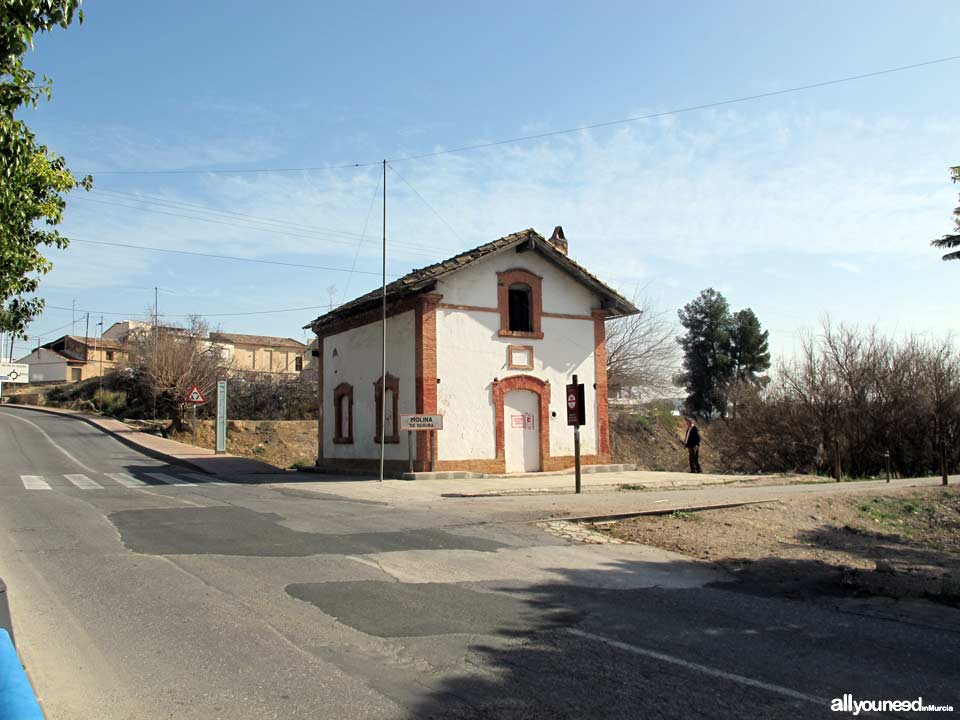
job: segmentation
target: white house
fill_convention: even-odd
[[[566,424],[565,387],[575,373],[585,385],[587,424],[581,428],[581,450],[584,464],[609,463],[610,453],[607,402],[605,319],[639,312],[631,303],[568,257],[562,229],[558,227],[549,241],[529,228],[403,276],[387,286],[387,391],[381,394],[381,290],[370,292],[316,319],[309,326],[317,335],[320,404],[318,465],[333,468],[374,468],[380,460],[380,396],[387,402],[385,458],[391,472],[408,468],[408,442],[399,429],[399,414],[443,414],[445,428],[434,433],[436,469],[482,472],[551,471],[574,465],[573,431]],[[417,432],[414,469],[430,470],[430,439],[427,432]]]

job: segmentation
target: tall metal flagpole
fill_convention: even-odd
[[[380,395],[381,407],[380,458],[380,464],[379,481],[382,482],[384,478],[385,452],[386,388],[386,355],[387,351],[386,330],[387,315],[386,310],[386,225],[387,161],[383,160],[383,220],[382,243],[382,365]]]

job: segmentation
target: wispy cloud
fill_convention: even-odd
[[[806,253],[832,258],[834,266],[855,273],[850,255],[869,253],[918,255],[927,251],[926,239],[942,233],[953,197],[944,169],[946,159],[960,154],[960,141],[951,124],[938,117],[917,125],[892,117],[870,122],[846,115],[773,113],[754,117],[719,111],[705,114],[695,123],[670,118],[603,132],[583,132],[542,141],[420,161],[397,162],[397,168],[457,231],[454,235],[406,186],[389,176],[388,222],[394,272],[433,261],[457,250],[531,225],[546,234],[557,224],[564,225],[574,255],[608,278],[632,281],[649,276],[651,260],[694,265],[758,253]],[[70,211],[69,230],[82,237],[255,257],[324,258],[326,262],[349,268],[356,253],[358,268],[376,267],[379,250],[379,170],[365,170],[285,175],[205,176],[168,185],[164,197],[295,223],[281,232],[265,232],[238,218],[221,225],[186,217],[190,211],[166,208],[167,216],[105,206],[85,209],[79,200]],[[270,152],[269,142],[250,136],[244,145],[164,148],[122,139],[115,147],[112,164],[140,155],[165,166],[198,162],[234,162]],[[366,243],[357,244],[372,198],[375,216]],[[142,272],[150,260],[139,260],[119,273],[121,282]],[[78,257],[75,282],[94,279]]]

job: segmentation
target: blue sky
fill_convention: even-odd
[[[671,314],[708,285],[722,290],[735,308],[751,306],[770,333],[774,354],[793,352],[798,332],[813,331],[825,313],[840,322],[880,325],[886,332],[944,335],[960,318],[960,264],[943,263],[928,241],[949,231],[959,188],[949,183],[947,167],[960,161],[958,61],[798,93],[477,151],[404,161],[405,156],[669,110],[955,55],[960,8],[955,2],[651,3],[398,3],[190,2],[142,3],[105,0],[84,3],[86,22],[40,38],[27,64],[54,79],[54,100],[24,115],[42,141],[67,157],[71,170],[93,173],[95,191],[71,193],[63,232],[78,239],[152,246],[344,269],[338,272],[194,258],[78,243],[52,257],[56,267],[41,286],[50,308],[30,329],[35,337],[70,330],[72,304],[112,321],[146,312],[159,285],[161,311],[170,322],[198,312],[227,331],[306,337],[300,328],[321,311],[215,316],[343,302],[378,283],[380,225],[379,168],[225,174],[205,171],[332,166],[388,158],[431,208],[392,172],[388,177],[389,271],[395,275],[516,230],[564,225],[573,256],[628,295],[642,287]],[[110,174],[133,171],[190,170],[180,174]]]

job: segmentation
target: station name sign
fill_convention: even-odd
[[[443,429],[443,415],[400,414],[400,430],[407,431],[416,431],[439,430]]]

